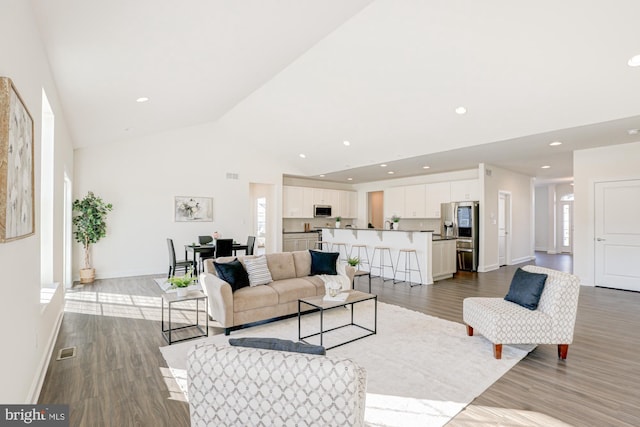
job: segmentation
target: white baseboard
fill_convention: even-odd
[[[495,264],[485,266],[481,266],[478,268],[478,272],[487,272],[499,269],[499,265],[497,263]]]
[[[43,355],[39,364],[38,375],[35,376],[29,391],[28,396],[27,403],[33,404],[37,404],[38,400],[44,381],[49,364],[59,332],[64,314],[64,309],[58,314],[54,331],[51,335],[47,344],[47,350]]]
[[[546,250],[547,254],[556,254],[558,253],[554,250],[547,250],[547,252]]]
[[[513,259],[512,260],[511,265],[513,265],[528,262],[534,260],[535,260],[535,256],[527,256],[519,258]]]

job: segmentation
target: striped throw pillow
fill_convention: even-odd
[[[252,258],[245,258],[244,260],[245,266],[249,277],[250,287],[261,285],[265,285],[273,281],[267,264],[266,257],[263,255]]]

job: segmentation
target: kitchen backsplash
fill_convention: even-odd
[[[309,223],[312,231],[316,227],[325,227],[323,226],[334,227],[335,225],[335,218],[323,218],[301,219],[283,218],[283,232],[304,232],[304,223]],[[347,225],[356,224],[355,220],[347,219],[343,219],[341,222],[341,228]]]

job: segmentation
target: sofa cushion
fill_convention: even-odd
[[[233,312],[240,312],[265,307],[274,306],[278,305],[278,293],[270,286],[257,286],[253,287],[245,287],[237,290],[233,295]]]
[[[233,292],[243,287],[249,286],[249,277],[243,265],[236,259],[227,263],[219,263],[214,260],[214,266],[219,278],[225,281],[231,285]]]
[[[317,295],[316,287],[311,283],[301,278],[294,278],[290,279],[287,279],[275,281],[268,286],[276,291],[278,295],[278,303],[283,304],[294,301],[296,301],[301,298],[313,296]]]
[[[248,274],[250,285],[251,286],[265,285],[269,283],[273,280],[267,265],[266,258],[265,256],[259,256],[251,259],[245,258],[244,260],[245,266]]]
[[[294,260],[295,265],[296,277],[305,277],[311,275],[311,258],[310,254],[308,250],[302,251],[296,251],[292,252]]]
[[[292,252],[283,252],[281,253],[266,254],[267,263],[269,270],[274,281],[283,279],[296,278],[296,271]]]
[[[308,276],[301,278],[301,279],[306,281],[312,284],[316,289],[316,295],[325,295],[326,293],[326,289],[325,284],[321,277],[317,276]]]
[[[325,274],[330,275],[337,275],[336,266],[337,261],[339,256],[339,252],[325,252],[319,251],[309,250],[311,258],[311,275]]]
[[[544,274],[528,272],[518,267],[513,277],[508,293],[503,299],[517,304],[530,310],[536,310],[545,285],[548,274]]]
[[[244,338],[229,338],[229,345],[236,346],[274,350],[291,352],[320,355],[326,355],[326,349],[322,346],[310,344],[302,342],[297,342],[275,338],[255,337],[248,337]]]

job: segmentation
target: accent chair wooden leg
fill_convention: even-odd
[[[495,359],[501,359],[502,351],[502,344],[495,344],[493,345],[494,355]]]
[[[565,360],[567,356],[569,344],[558,344],[558,357],[563,360]]]
[[[469,325],[466,325],[467,331],[467,335],[469,336],[473,336],[474,332],[473,327]]]

